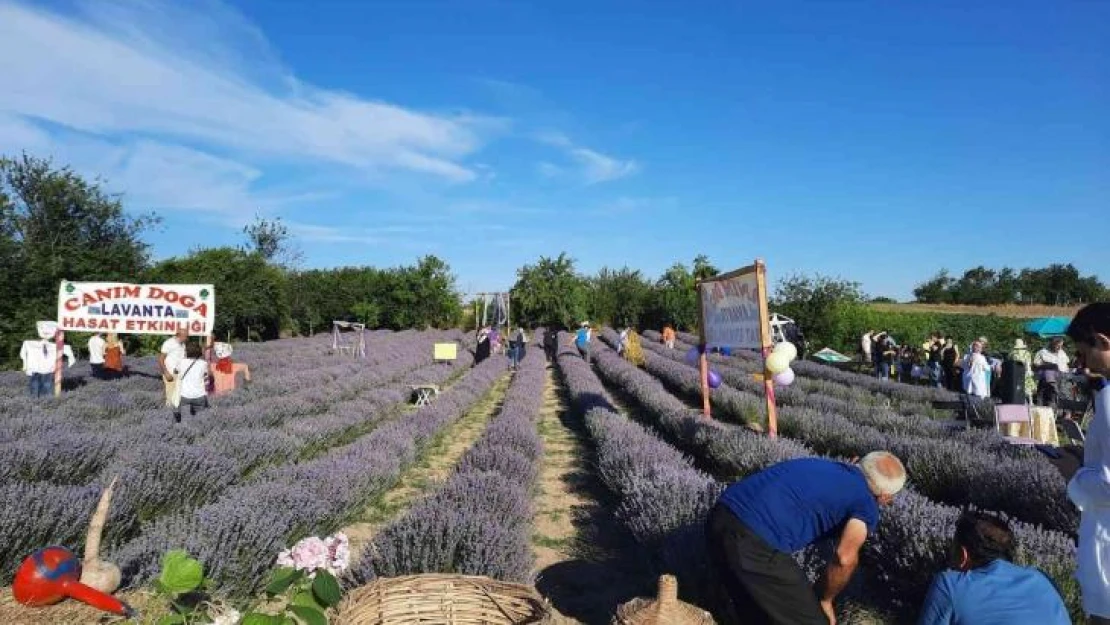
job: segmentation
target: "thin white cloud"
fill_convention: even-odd
[[[620,160],[586,148],[573,148],[570,153],[582,166],[587,182],[596,183],[614,180],[628,176],[637,172],[639,167],[635,161],[629,160]]]
[[[619,159],[576,144],[567,136],[561,132],[548,131],[536,134],[537,141],[562,149],[566,154],[578,167],[577,171],[587,184],[593,184],[611,181],[634,174],[639,171],[639,165],[636,161]],[[553,177],[562,173],[561,169],[549,163],[540,163],[538,171],[546,177]]]
[[[262,67],[249,72],[250,58],[228,52],[239,49],[233,37],[239,35],[255,50],[264,47],[264,38],[223,5],[204,3],[221,11],[181,10],[172,3],[95,3],[80,17],[64,17],[39,8],[0,0],[0,58],[19,61],[5,64],[4,88],[0,90],[0,113],[24,121],[14,139],[28,141],[26,124],[45,122],[103,137],[145,137],[167,142],[187,142],[196,150],[302,164],[338,164],[369,172],[400,170],[456,182],[472,181],[478,174],[463,161],[483,144],[483,134],[496,126],[496,121],[477,117],[434,115],[306,84],[275,66],[273,55],[261,55]],[[13,146],[12,135],[0,134],[0,145]],[[11,129],[10,124],[0,125],[0,132]]]
[[[559,176],[564,172],[563,168],[549,162],[541,162],[537,164],[537,170],[540,174],[542,176],[546,178],[554,178]]]

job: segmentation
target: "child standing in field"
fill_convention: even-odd
[[[173,413],[175,422],[180,422],[182,405],[189,405],[191,417],[209,406],[207,396],[208,365],[203,358],[203,349],[199,342],[188,342],[185,348],[185,358],[180,360],[172,372],[176,385],[176,394]]]
[[[674,349],[676,334],[674,328],[668,323],[664,328],[662,334],[662,341],[668,349]]]
[[[209,366],[209,372],[214,382],[213,389],[213,395],[220,395],[234,390],[237,385],[237,376],[242,372],[244,379],[244,385],[248,385],[251,381],[250,369],[246,364],[233,362],[231,358],[234,349],[229,343],[218,342],[212,347],[217,361]]]

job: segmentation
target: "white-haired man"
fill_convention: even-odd
[[[849,581],[857,565],[860,549],[879,524],[880,506],[889,504],[905,484],[906,474],[902,461],[888,452],[876,450],[853,464],[820,458],[801,458],[776,464],[727,487],[707,521],[707,541],[716,570],[736,610],[745,623],[823,625],[836,622],[833,601]],[[835,553],[814,590],[791,554],[821,539],[839,537]]]

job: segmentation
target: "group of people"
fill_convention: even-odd
[[[833,601],[846,586],[858,565],[861,546],[876,533],[882,507],[891,503],[907,481],[906,469],[899,459],[887,451],[875,451],[858,461],[842,462],[820,458],[795,459],[776,464],[726,487],[706,522],[707,546],[719,579],[743,623],[805,624],[822,625],[836,622]],[[919,625],[1061,625],[1072,622],[1057,587],[1040,570],[1013,563],[1018,544],[1006,520],[988,513],[968,511],[961,515],[954,526],[947,568],[936,574],[919,613]],[[1091,625],[1110,625],[1110,389],[1094,382],[1095,410],[1082,452],[1083,463],[1068,480],[1067,497],[1081,512],[1076,557],[1076,576],[1082,595],[1082,607]],[[1096,382],[1110,375],[1110,303],[1095,303],[1080,309],[1066,331],[1075,346],[1076,356]],[[825,539],[835,541],[835,548],[817,585],[812,587],[791,554]],[[1059,341],[1053,341],[1029,360],[1033,371],[1065,371],[1070,365]],[[985,340],[973,342],[964,369],[978,370],[987,362]],[[949,341],[934,334],[932,342],[948,348]],[[879,349],[889,348],[880,336]],[[1015,352],[1025,347],[1018,342]]]
[[[980,337],[969,345],[966,354],[962,355],[956,341],[937,332],[932,333],[921,346],[899,345],[887,331],[869,331],[860,338],[859,357],[871,366],[877,378],[894,379],[907,383],[920,383],[980,397],[996,396],[999,390],[999,383],[1009,363],[1020,363],[1025,396],[1041,405],[1051,405],[1056,396],[1058,380],[1071,370],[1069,357],[1063,348],[1063,338],[1054,338],[1042,349],[1032,355],[1023,339],[1016,339],[1009,352],[992,351],[987,337]]]
[[[180,423],[183,405],[189,407],[190,417],[209,406],[209,395],[220,395],[234,390],[237,385],[237,376],[242,373],[245,385],[251,383],[251,373],[247,364],[232,362],[233,347],[228,343],[215,342],[210,335],[203,345],[200,340],[190,340],[186,330],[179,330],[176,334],[163,342],[159,350],[158,363],[164,386],[167,407],[172,407],[174,421]]]
[[[488,358],[493,354],[507,353],[510,369],[516,369],[524,357],[528,338],[523,326],[518,326],[512,333],[508,343],[507,351],[502,344],[503,338],[499,328],[487,326],[478,329],[474,362],[475,366]]]

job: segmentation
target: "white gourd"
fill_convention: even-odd
[[[110,562],[100,560],[99,555],[100,545],[104,527],[108,514],[115,484],[118,478],[113,479],[103,493],[91,518],[87,534],[80,582],[105,593],[111,594],[120,587],[121,580],[121,572],[118,566]]]

